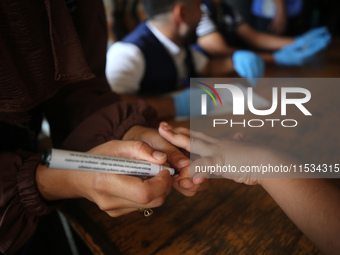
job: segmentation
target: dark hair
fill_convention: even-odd
[[[146,15],[147,15],[148,19],[152,19],[156,16],[160,14],[166,13],[170,11],[171,11],[172,7],[178,2],[181,2],[181,0],[144,0],[144,7]]]

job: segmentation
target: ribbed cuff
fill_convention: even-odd
[[[128,118],[124,120],[114,132],[111,138],[114,139],[121,140],[124,136],[126,132],[134,126],[138,125],[139,126],[143,126],[157,129],[159,123],[155,109],[150,106],[143,101],[139,101],[136,106],[137,110],[128,116]]]
[[[43,199],[38,189],[36,181],[36,171],[38,166],[40,162],[41,156],[39,153],[30,157],[24,162],[17,175],[17,187],[20,200],[24,207],[31,213],[37,216],[40,216],[48,214],[59,206],[60,206],[60,202],[48,202]]]

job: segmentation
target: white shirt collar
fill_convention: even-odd
[[[181,48],[178,46],[168,38],[161,32],[149,21],[147,21],[146,24],[151,31],[156,37],[163,45],[169,52],[170,54],[175,55],[179,54],[181,52]]]

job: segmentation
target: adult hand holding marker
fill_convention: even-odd
[[[90,171],[107,173],[128,175],[145,176],[156,176],[160,171],[167,170],[172,176],[179,173],[179,171],[169,167],[140,160],[129,159],[125,158],[108,156],[97,154],[68,151],[56,149],[48,149],[42,155],[42,164],[50,168],[62,169],[69,170]]]
[[[340,187],[329,180],[321,179],[291,178],[259,178],[251,173],[234,172],[214,173],[224,178],[249,185],[261,185],[304,234],[325,254],[339,254],[340,246],[339,240],[340,228],[340,220],[339,216],[340,206]],[[239,133],[235,134],[232,140],[217,139],[206,135],[202,133],[193,131],[183,128],[174,128],[166,123],[160,123],[159,132],[162,136],[173,144],[198,156],[192,163],[192,167],[197,166],[227,165],[228,164],[234,165],[238,169],[243,165],[259,166],[262,164],[280,165],[297,164],[303,164],[298,159],[279,151],[258,145],[243,142],[243,135]],[[208,177],[210,173],[199,173],[192,178],[194,183],[200,182],[204,177]]]
[[[167,156],[167,161],[171,166],[180,171],[180,175],[174,178],[172,185],[175,189],[185,196],[189,197],[193,196],[198,192],[208,188],[209,184],[208,179],[200,183],[194,183],[190,176],[190,159],[181,151],[158,134],[157,130],[138,126],[140,127],[134,127],[124,136],[123,140],[141,141],[145,142],[153,148],[160,151],[164,152]]]
[[[79,198],[83,197],[97,204],[100,209],[104,211],[112,217],[116,217],[136,211],[140,208],[152,208],[161,206],[170,192],[173,179],[167,170],[162,171],[154,177],[144,180],[135,176],[123,175],[89,171],[74,171],[50,168],[43,165],[39,165],[37,171],[36,177],[38,188],[42,196],[48,201],[73,198]],[[167,157],[163,152],[157,151],[144,142],[134,141],[121,141],[113,140],[100,145],[88,151],[89,153],[142,160],[156,164],[162,165],[166,162]]]

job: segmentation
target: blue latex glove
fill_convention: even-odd
[[[274,53],[274,58],[276,63],[280,65],[299,66],[303,64],[308,61],[310,57],[311,57],[328,46],[331,41],[331,35],[326,27],[320,27],[322,28],[313,29],[302,35],[296,38],[294,42],[291,44]]]
[[[190,93],[192,93],[191,98],[195,100],[195,107],[191,109],[191,117],[196,117],[201,116],[201,95],[206,93],[205,92],[198,88],[188,88],[177,94],[173,95],[172,97],[174,101],[175,110],[176,112],[176,117],[190,117]],[[207,97],[207,112],[209,112],[212,107],[212,100],[208,95]]]
[[[302,35],[299,36],[295,39],[298,40],[305,40],[307,41],[312,40],[318,38],[323,38],[323,40],[327,43],[329,43],[331,39],[331,35],[327,27],[320,27],[318,28],[312,29],[308,31]]]
[[[250,86],[256,86],[257,82],[256,78],[260,78],[264,76],[265,66],[263,59],[251,51],[239,50],[233,54],[232,58],[235,71],[242,77],[247,78],[248,82],[252,85]]]

